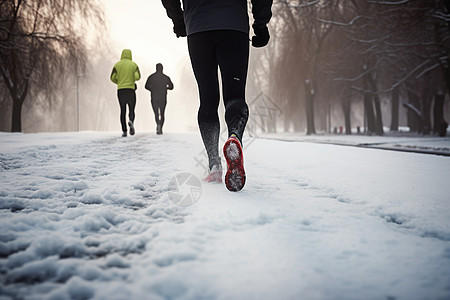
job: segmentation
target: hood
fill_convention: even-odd
[[[132,55],[131,50],[127,49],[125,49],[122,51],[121,58],[122,59],[127,59],[132,60]]]

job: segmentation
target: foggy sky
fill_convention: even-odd
[[[138,0],[133,1],[121,0],[103,0],[105,11],[105,17],[109,35],[113,46],[112,52],[117,54],[116,60],[120,58],[122,49],[127,48],[132,50],[133,59],[139,66],[142,78],[138,82],[136,114],[136,121],[137,130],[154,131],[153,111],[151,110],[149,93],[144,87],[147,77],[154,72],[156,63],[162,63],[164,67],[164,73],[170,76],[175,86],[174,90],[168,92],[168,104],[166,112],[166,122],[165,127],[169,130],[184,130],[195,127],[196,123],[197,96],[198,92],[190,65],[186,38],[176,38],[172,28],[172,21],[167,17],[166,12],[160,1]],[[119,118],[111,121],[112,130],[119,126]],[[111,69],[113,64],[117,61],[111,61]],[[115,86],[111,85],[112,91]]]
[[[124,48],[128,48],[132,50],[134,55],[134,59],[144,65],[154,65],[159,62],[163,63],[166,71],[174,71],[180,59],[188,59],[187,47],[185,38],[176,38],[172,30],[172,22],[167,16],[165,11],[160,1],[138,0],[131,1],[123,0],[103,0],[105,8],[105,13],[109,34],[118,53]]]

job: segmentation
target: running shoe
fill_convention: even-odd
[[[243,153],[241,144],[237,137],[233,133],[225,143],[223,150],[224,154],[227,164],[227,172],[225,176],[225,184],[228,190],[233,191],[240,191],[244,187],[246,179],[243,162]]]
[[[207,177],[203,179],[203,181],[211,183],[222,183],[222,169],[221,165],[217,164],[211,168],[211,169],[208,176]]]
[[[130,126],[129,133],[130,131],[130,135],[134,135],[135,134],[135,130],[134,125],[132,121],[129,121],[128,124]]]

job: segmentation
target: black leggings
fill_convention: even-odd
[[[126,107],[128,104],[129,112],[129,120],[134,123],[135,115],[136,95],[134,89],[119,89],[118,92],[118,96],[120,107],[120,119],[122,128],[122,132],[127,132],[126,113]]]
[[[225,109],[225,119],[228,129],[228,135],[235,134],[241,141],[248,118],[248,107],[245,101],[245,93],[249,53],[249,41],[248,34],[242,32],[230,30],[219,30],[198,33],[188,36],[188,46],[191,62],[198,86],[200,99],[200,105],[198,113],[198,123],[202,138],[208,155],[210,168],[215,164],[220,163],[218,148],[220,129],[218,110],[220,95],[219,91],[218,68],[220,69],[222,81],[222,90]]]
[[[165,119],[164,115],[167,102],[165,101],[151,101],[151,103],[154,113],[155,117],[155,121],[157,125],[161,125],[161,128],[164,124]]]

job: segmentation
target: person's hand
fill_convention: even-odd
[[[186,37],[186,30],[185,26],[184,19],[179,20],[181,21],[174,22],[174,25],[173,30],[177,37],[177,38],[182,37]]]
[[[255,47],[263,47],[267,45],[269,41],[270,38],[269,31],[266,25],[261,25],[257,26],[253,25],[253,30],[255,35],[252,38],[252,46]]]

